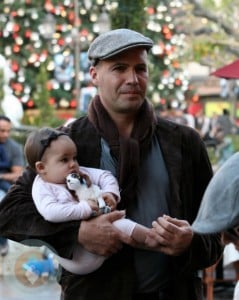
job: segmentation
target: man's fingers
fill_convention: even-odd
[[[184,226],[187,224],[189,223],[185,220],[180,220],[176,218],[173,218],[167,215],[164,215],[163,218],[169,222],[179,227]]]
[[[177,229],[178,226],[177,226],[171,222],[170,222],[163,217],[159,217],[157,220],[152,222],[152,225],[153,227],[158,233],[163,235],[164,236],[170,234],[174,234]]]
[[[125,217],[125,211],[123,210],[120,211],[116,210],[116,211],[109,213],[105,215],[107,218],[111,223],[115,221],[124,217]]]

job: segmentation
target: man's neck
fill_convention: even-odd
[[[132,115],[120,114],[116,114],[118,115],[111,116],[111,117],[116,125],[117,128],[119,132],[119,135],[126,138],[129,138],[131,134],[133,128],[134,122],[134,118]]]

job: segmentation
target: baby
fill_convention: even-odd
[[[89,187],[93,184],[99,186],[101,191],[101,195],[106,205],[112,211],[116,209],[117,204],[120,200],[120,196],[119,187],[116,178],[108,171],[94,168],[80,167],[77,161],[77,149],[75,144],[69,136],[63,132],[49,128],[43,128],[39,130],[32,132],[27,139],[24,150],[27,161],[30,167],[36,171],[37,175],[35,178],[32,189],[33,200],[37,209],[44,219],[51,222],[63,222],[77,220],[83,220],[103,213],[96,200],[90,199],[83,201],[75,196],[66,186],[66,179],[69,174],[74,173],[85,179],[86,183]],[[80,274],[86,274],[95,270],[101,266],[106,258],[86,251],[79,243],[74,248],[72,260],[57,256],[60,263],[65,269],[73,273]],[[144,245],[149,229],[126,218],[123,218],[112,223],[114,226],[131,236],[137,243]]]

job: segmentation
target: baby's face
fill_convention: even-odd
[[[44,180],[53,183],[59,184],[66,183],[66,176],[70,173],[79,173],[79,165],[76,159],[77,155],[77,150],[75,145],[73,141],[69,137],[65,135],[60,135],[57,139],[52,141],[50,145],[46,150],[43,155],[42,159],[41,159],[44,165],[44,171],[41,175]]]

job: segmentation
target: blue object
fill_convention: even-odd
[[[44,274],[48,274],[48,276],[55,275],[55,269],[54,264],[52,258],[49,257],[45,259],[31,259],[29,260],[25,263],[22,266],[24,270],[29,271],[35,274],[40,277],[41,276]]]

